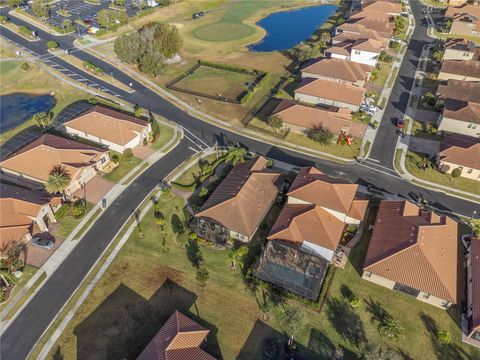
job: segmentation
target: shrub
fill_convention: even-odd
[[[18,27],[18,30],[23,34],[29,37],[32,37],[32,31],[30,29],[25,26],[22,25]]]
[[[207,188],[206,187],[202,187],[200,190],[199,195],[201,197],[205,197],[208,193],[209,192]]]
[[[266,167],[269,168],[273,167],[274,163],[275,162],[271,159],[268,159],[266,163]]]
[[[189,234],[189,239],[193,240],[197,240],[198,239],[198,235],[196,233],[192,232]]]
[[[461,176],[461,172],[462,172],[460,168],[456,168],[452,171],[451,175],[454,179],[459,177]]]
[[[30,70],[31,68],[29,64],[25,62],[26,63],[22,63],[21,67],[20,65],[20,70],[24,72],[26,72]]]
[[[1,15],[0,16],[0,23],[2,23],[2,24],[8,21],[8,20],[7,16]]]
[[[316,128],[308,130],[307,132],[307,136],[313,140],[323,145],[327,145],[331,143],[334,137],[334,134],[329,129],[321,127],[316,127]]]
[[[441,329],[439,329],[436,333],[437,340],[443,345],[447,345],[451,343],[451,335],[449,331]]]
[[[48,49],[51,50],[55,49],[59,47],[59,44],[57,42],[53,41],[48,41],[47,44]]]
[[[76,218],[81,218],[85,214],[85,210],[82,204],[80,203],[78,204],[77,204],[72,207],[71,214]]]
[[[353,294],[351,294],[348,299],[348,301],[350,305],[352,308],[356,308],[359,307],[361,301],[359,297]]]
[[[106,34],[107,33],[107,29],[99,29],[95,34],[95,36],[101,36]]]
[[[199,268],[196,272],[196,279],[200,285],[200,286],[205,287],[207,282],[209,278],[209,272],[206,268],[202,267],[203,268]]]
[[[119,155],[115,153],[110,156],[111,159],[114,163],[118,163],[119,161]]]
[[[123,155],[126,158],[124,159],[131,160],[133,157],[133,152],[131,148],[128,148],[124,150]]]

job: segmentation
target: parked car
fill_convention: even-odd
[[[403,129],[404,125],[404,123],[403,119],[398,118],[397,117],[395,122],[397,127],[401,130]]]
[[[32,245],[39,247],[46,250],[50,250],[54,245],[54,243],[52,240],[44,238],[42,238],[38,236],[34,236],[31,240]]]

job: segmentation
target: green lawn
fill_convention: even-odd
[[[214,96],[221,95],[231,99],[235,99],[244,91],[248,91],[248,87],[247,84],[255,82],[257,76],[253,74],[248,74],[205,66],[200,66],[199,68],[176,84],[174,86],[187,90],[194,91]]]
[[[118,158],[119,165],[113,170],[111,172],[104,175],[104,179],[108,180],[112,182],[118,182],[130,172],[134,168],[139,164],[140,164],[142,160],[134,156],[129,159],[122,154],[110,150],[110,155],[117,154]]]
[[[0,305],[0,311],[3,311],[4,308],[9,305],[11,299],[13,299],[16,295],[31,278],[35,273],[37,270],[36,268],[29,265],[25,265],[23,269],[23,273],[22,277],[18,280],[10,295],[9,301],[4,303]]]
[[[175,182],[183,185],[187,185],[192,184],[195,180],[201,176],[200,169],[199,161],[198,160],[195,164],[184,172],[182,174]],[[206,161],[210,163],[213,163],[216,159],[216,154],[212,154],[202,159],[202,161]]]
[[[444,174],[433,168],[423,170],[417,167],[417,163],[421,161],[421,159],[427,155],[416,153],[409,151],[406,158],[406,168],[411,174],[421,179],[442,185],[447,186],[453,190],[461,190],[470,192],[475,194],[480,195],[480,188],[477,181],[460,177],[452,181],[452,177],[448,174]]]
[[[91,98],[89,94],[59,80],[48,73],[38,65],[29,63],[30,71],[24,72],[19,69],[22,62],[7,62],[0,62],[0,74],[1,78],[0,85],[0,95],[4,95],[19,92],[37,94],[47,94],[53,92],[57,103],[51,111],[54,115],[58,115],[61,110],[71,103],[79,100]],[[34,126],[33,120],[29,120],[10,130],[3,132],[0,136],[0,145],[21,131]]]
[[[166,145],[172,138],[174,135],[174,129],[168,126],[166,126],[159,122],[160,130],[160,134],[157,140],[151,146],[152,148],[156,150],[160,149]]]
[[[82,220],[85,215],[93,208],[94,204],[87,202],[87,208],[85,213],[83,217],[77,218],[67,213],[66,216],[61,219],[56,225],[52,233],[55,237],[59,237],[65,239],[66,239],[75,228]],[[68,206],[67,204],[62,206]]]
[[[372,75],[375,79],[371,80],[371,84],[373,85],[381,91],[382,90],[384,86],[391,69],[393,63],[379,62],[380,66],[380,70],[374,70],[373,74]]]
[[[155,225],[152,209],[141,222],[144,237],[140,238],[137,231],[132,235],[110,267],[73,318],[53,348],[49,358],[78,359],[94,356],[105,358],[135,358],[159,329],[174,309],[178,309],[211,330],[207,345],[210,354],[225,359],[262,359],[263,343],[268,338],[278,339],[280,345],[286,340],[283,333],[288,331],[288,324],[283,315],[283,308],[298,308],[301,326],[295,334],[301,356],[306,359],[330,359],[334,347],[344,348],[345,359],[356,359],[366,344],[378,344],[383,348],[401,349],[408,359],[472,359],[480,356],[480,351],[459,342],[460,332],[448,313],[406,296],[362,280],[357,270],[363,262],[370,235],[367,231],[361,242],[352,252],[351,261],[344,270],[337,270],[327,301],[321,313],[292,300],[273,308],[264,322],[256,300],[260,294],[248,291],[244,285],[240,271],[230,270],[227,252],[199,246],[211,278],[203,289],[195,279],[195,269],[188,257],[197,247],[187,242],[184,234],[176,235],[172,229],[172,219],[177,218],[184,222],[183,200],[177,197],[159,199],[159,206],[166,221],[164,232]],[[405,330],[399,339],[389,341],[379,335],[376,322],[372,322],[372,311],[382,309],[400,321]],[[433,324],[452,333],[452,345],[439,346],[429,329]],[[346,303],[343,296],[350,291],[361,299],[360,307],[352,310]],[[253,242],[257,252],[269,227],[261,226],[261,233]],[[269,224],[273,221],[279,211],[276,207],[270,215]],[[368,217],[368,225],[374,221],[374,213]]]
[[[441,141],[443,137],[440,135],[438,135],[435,127],[432,132],[431,130],[430,132],[426,130],[426,125],[425,123],[420,121],[414,120],[412,128],[411,133],[413,136],[433,140]]]

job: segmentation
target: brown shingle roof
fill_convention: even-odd
[[[445,73],[458,75],[472,77],[476,77],[480,78],[480,61],[470,60],[443,60],[440,72]]]
[[[442,99],[446,99],[448,98],[456,100],[476,102],[480,103],[480,83],[450,79],[446,85],[439,85],[437,92],[437,95]]]
[[[359,200],[356,196],[358,188],[357,184],[346,183],[342,180],[332,178],[324,174],[314,167],[308,167],[300,170],[290,188],[288,195],[297,199],[345,214],[346,214],[358,220],[363,220],[366,208],[364,200]]]
[[[263,156],[243,163],[238,163],[214,191],[196,215],[196,217],[206,217],[214,220],[231,230],[246,236],[251,237],[262,220],[266,212],[277,195],[284,176],[265,167],[267,161]]]
[[[301,244],[305,241],[335,251],[337,248],[342,236],[345,223],[334,216],[320,206],[299,204],[287,204],[284,207],[272,228],[268,237],[269,240],[278,240]]]
[[[471,241],[470,252],[471,250],[472,288],[472,326],[476,331],[480,331],[480,239],[474,237]]]
[[[439,155],[441,160],[457,165],[480,170],[480,140],[477,138],[458,135],[446,135],[441,143]]]
[[[70,174],[72,180],[81,167],[88,166],[98,161],[105,152],[105,150],[51,134],[45,134],[13,153],[0,163],[0,167],[30,176],[43,182],[47,181],[50,172],[54,166],[63,165]]]
[[[315,74],[320,76],[352,82],[361,81],[366,80],[368,73],[373,71],[373,66],[366,65],[341,59],[333,58],[321,58],[310,64],[302,69],[302,72],[307,72],[311,74]]]
[[[178,311],[175,311],[138,357],[137,360],[215,360],[215,358],[201,349],[200,346],[209,332],[208,330]]]
[[[148,127],[148,122],[120,112],[100,106],[95,106],[71,120],[65,123],[64,125],[71,128],[119,145],[123,146],[138,136],[138,134]]]
[[[431,294],[439,298],[456,303],[457,299],[457,223],[446,216],[438,216],[430,212],[421,211],[418,207],[406,201],[381,201],[364,265],[364,270],[402,284]]]
[[[359,106],[363,101],[366,90],[363,88],[347,84],[333,82],[328,80],[318,79],[310,79],[308,78],[303,80],[295,91],[297,93],[303,94],[350,104]]]
[[[444,104],[443,115],[444,117],[470,123],[480,124],[480,103],[473,102],[469,102],[447,99]]]
[[[299,126],[304,128],[311,129],[319,127],[327,128],[338,135],[343,131],[356,137],[363,136],[366,126],[362,124],[357,124],[362,126],[353,126],[352,118],[350,110],[341,108],[325,109],[297,104],[297,103],[286,100],[282,100],[272,113],[271,116],[277,116],[283,120],[285,124],[290,124]]]

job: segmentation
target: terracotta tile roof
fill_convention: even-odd
[[[446,99],[448,98],[456,100],[476,102],[480,103],[480,83],[450,79],[446,85],[439,85],[437,93],[440,99]]]
[[[448,217],[421,211],[416,205],[403,201],[381,201],[364,265],[364,270],[402,284],[431,294],[439,298],[456,303],[457,299],[457,223]]]
[[[363,28],[355,32],[346,31],[339,34],[333,37],[332,40],[333,43],[337,43],[352,40],[350,41],[355,41],[359,39],[364,39],[366,38],[381,41],[385,43],[386,39],[377,32],[373,30],[368,29],[364,28],[364,31]]]
[[[349,23],[360,24],[365,26],[365,27],[378,32],[383,36],[387,37],[391,37],[393,34],[394,26],[393,21],[393,17],[386,13],[375,11],[364,10],[352,15],[348,21]]]
[[[480,78],[480,61],[468,60],[443,60],[440,72],[445,73]]]
[[[400,14],[402,11],[402,6],[401,4],[397,2],[381,1],[375,1],[365,6],[363,6],[362,10],[367,11],[373,11],[390,14]]]
[[[441,160],[447,162],[460,166],[480,170],[480,139],[472,137],[457,135],[446,135],[441,143],[439,155]]]
[[[148,122],[117,111],[100,106],[95,106],[64,124],[65,126],[122,146],[126,145],[148,127]]]
[[[212,219],[229,229],[246,236],[251,237],[256,230],[270,206],[275,199],[283,182],[283,175],[273,171],[265,167],[267,161],[263,156],[258,158],[237,164],[227,176],[214,191],[196,215],[196,217],[204,217]]]
[[[346,41],[339,43],[336,44],[324,50],[325,55],[326,54],[336,54],[346,56],[350,56],[352,47],[356,41],[357,40],[346,40]]]
[[[369,27],[366,20],[361,21],[357,19],[348,21],[342,24],[336,28],[344,33],[355,33],[359,35],[355,40],[360,37],[376,39],[379,40],[377,37],[381,37],[382,39],[387,40],[391,38],[393,33],[393,29],[386,31],[376,30]]]
[[[298,104],[294,102],[286,100],[282,100],[272,113],[271,116],[277,116],[283,120],[285,124],[290,124],[300,126],[304,128],[311,129],[319,127],[327,128],[336,134],[340,134],[342,131],[353,136],[358,137],[362,136],[365,132],[366,126],[362,124],[364,126],[356,126],[352,127],[353,122],[352,121],[351,111],[348,109],[338,108],[326,109]]]
[[[295,91],[297,93],[303,94],[350,104],[359,106],[363,101],[366,89],[351,85],[333,82],[328,80],[318,79],[307,79],[309,78],[303,80]]]
[[[480,6],[473,5],[469,4],[466,4],[460,7],[449,7],[446,12],[445,16],[448,17],[455,17],[459,15],[465,15],[474,16],[478,18],[480,18]]]
[[[358,39],[352,47],[352,49],[376,53],[380,53],[382,49],[385,49],[386,47],[383,41],[380,41],[372,39]]]
[[[13,153],[0,163],[0,167],[30,176],[42,182],[47,181],[50,172],[54,166],[63,165],[70,174],[72,180],[81,167],[88,166],[98,161],[106,151],[105,150],[51,134],[45,134]]]
[[[472,319],[472,326],[476,331],[480,331],[480,239],[476,238],[472,238],[470,249],[471,253],[472,281],[472,312],[473,310]]]
[[[304,241],[335,251],[342,237],[345,223],[334,216],[320,206],[299,204],[289,204],[285,205],[270,232],[268,236],[268,240],[279,240],[298,244],[302,244]]]
[[[366,80],[368,74],[374,70],[373,66],[366,65],[341,59],[333,58],[321,58],[303,68],[301,71],[329,78],[352,82],[353,83],[357,81],[362,81]]]
[[[343,180],[333,178],[324,174],[314,167],[308,167],[300,170],[290,188],[288,196],[304,201],[309,204],[313,204],[345,214],[348,214],[358,220],[363,220],[366,208],[365,201],[357,199],[357,195],[358,185],[347,183]],[[353,206],[356,209],[352,210]]]
[[[460,121],[471,123],[480,124],[480,103],[474,102],[469,102],[447,99],[444,104],[443,115],[446,118],[454,119]]]
[[[138,357],[137,360],[215,360],[215,358],[204,351],[200,347],[210,330],[208,330],[178,311],[175,311]]]

